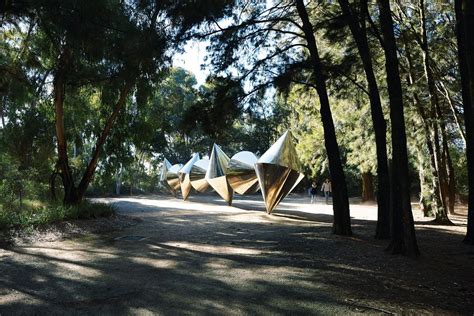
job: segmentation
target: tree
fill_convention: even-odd
[[[363,64],[368,88],[371,111],[372,123],[374,128],[377,154],[377,169],[378,191],[377,197],[378,209],[378,218],[375,237],[381,239],[389,238],[390,234],[390,223],[389,219],[390,207],[390,189],[387,152],[386,137],[386,124],[383,113],[379,91],[372,63],[372,57],[367,38],[366,21],[366,15],[368,12],[367,1],[361,0],[358,8],[352,8],[349,4],[348,0],[338,0],[347,23],[356,42],[359,54]],[[365,184],[372,178],[366,173],[362,175]],[[371,190],[365,190],[366,194]]]
[[[394,33],[393,21],[391,15],[390,2],[387,0],[377,0],[380,14],[380,22],[383,39],[383,45],[386,61],[387,84],[390,102],[390,112],[392,135],[392,148],[393,152],[392,157],[391,182],[391,242],[389,249],[394,253],[406,253],[413,256],[417,256],[419,252],[416,240],[413,217],[410,198],[410,184],[408,168],[408,155],[407,151],[402,89],[398,65],[397,48]]]
[[[466,133],[466,152],[468,171],[469,192],[468,203],[468,223],[467,232],[463,242],[469,244],[474,244],[474,153],[474,108],[473,104],[474,100],[474,40],[470,34],[474,26],[474,6],[472,1],[460,0],[455,0],[456,24],[456,34],[458,46],[459,69],[461,78],[462,95]]]
[[[323,72],[313,28],[304,4],[303,0],[296,0],[296,5],[298,13],[302,23],[302,29],[305,35],[305,39],[307,43],[307,48],[310,53],[315,83],[319,98],[321,118],[323,124],[325,144],[329,162],[329,167],[333,184],[337,189],[333,191],[334,216],[333,231],[335,234],[346,235],[351,235],[350,215],[347,188],[344,174],[340,157],[339,147],[337,143],[336,135],[329,102],[326,85],[326,79]]]
[[[240,75],[239,80],[246,82],[252,81],[252,89],[246,94],[250,95],[267,88],[282,85],[288,87],[292,84],[305,84],[317,90],[319,98],[321,118],[325,132],[325,145],[330,167],[330,171],[334,186],[339,188],[333,197],[334,221],[333,230],[335,234],[347,235],[351,234],[347,189],[328,98],[324,73],[317,47],[313,27],[303,2],[280,2],[268,7],[262,3],[249,9],[245,4],[237,4],[235,16],[240,18],[235,23],[225,28],[217,24],[202,36],[216,35],[212,45],[212,63],[217,71],[223,72],[232,66],[238,70]],[[248,50],[249,54],[242,53]]]
[[[166,52],[174,45],[179,46],[187,30],[206,19],[214,19],[226,9],[227,1],[213,6],[203,6],[194,11],[190,11],[187,3],[158,3],[154,1],[139,1],[121,2],[102,0],[79,5],[72,1],[45,1],[25,2],[20,8],[16,7],[11,8],[11,14],[30,16],[38,21],[37,32],[43,39],[41,53],[41,58],[50,64],[50,71],[53,78],[53,102],[55,110],[55,121],[58,159],[56,165],[56,174],[61,177],[64,190],[64,204],[74,204],[81,201],[94,174],[99,160],[99,156],[117,118],[132,93],[146,87],[150,81],[155,80],[168,59]],[[76,183],[70,164],[67,129],[65,119],[67,115],[65,109],[72,92],[87,85],[99,88],[105,97],[100,107],[105,108],[113,104],[102,129],[95,134],[96,140],[89,160],[80,181]]]

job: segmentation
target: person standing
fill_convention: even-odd
[[[315,201],[315,200],[317,192],[317,186],[316,182],[313,182],[310,189],[311,203],[312,205]]]
[[[323,184],[321,188],[321,191],[323,191],[325,196],[326,204],[328,204],[329,198],[329,196],[332,191],[331,183],[329,179],[326,179]]]

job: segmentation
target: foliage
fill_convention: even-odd
[[[21,207],[8,208],[7,206],[0,206],[0,230],[4,230],[12,228],[32,228],[51,223],[54,223],[65,220],[88,219],[112,216],[115,212],[113,205],[105,203],[100,203],[84,201],[80,204],[72,206],[65,206],[61,204],[47,204],[37,201],[28,200],[23,203]]]

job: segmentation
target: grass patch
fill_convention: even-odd
[[[103,217],[107,217],[115,214],[115,210],[112,205],[105,203],[96,203],[85,201],[80,204],[72,206],[65,206],[61,204],[46,204],[39,201],[27,201],[20,207],[16,207],[13,209],[7,209],[0,204],[0,230],[7,230],[13,228],[21,229],[34,228],[46,224],[58,222],[64,220],[89,219]]]

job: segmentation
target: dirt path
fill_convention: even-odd
[[[416,213],[418,239],[423,256],[417,260],[383,253],[387,242],[374,240],[376,208],[372,205],[351,205],[355,236],[350,238],[331,235],[331,207],[321,203],[310,205],[305,197],[287,198],[270,217],[263,212],[263,204],[258,197],[235,200],[234,207],[229,207],[215,196],[194,196],[187,202],[167,197],[154,197],[110,199],[119,208],[119,213],[141,219],[137,224],[119,231],[98,235],[89,234],[79,238],[60,241],[31,243],[0,251],[0,315],[21,314],[272,314],[342,314],[353,313],[472,314],[474,310],[474,249],[459,242],[465,232],[465,219],[461,216],[452,217],[458,226],[431,226]]]

